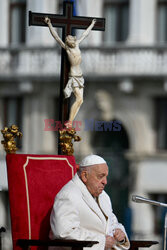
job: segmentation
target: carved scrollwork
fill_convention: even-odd
[[[60,146],[63,154],[66,155],[73,155],[74,151],[73,146],[73,140],[74,142],[76,141],[80,141],[81,139],[81,137],[77,135],[76,134],[75,128],[65,128],[61,130],[59,130],[60,136]]]
[[[16,152],[18,149],[16,145],[16,141],[14,140],[18,137],[21,138],[23,133],[19,132],[19,130],[18,126],[14,125],[13,125],[8,128],[9,127],[5,127],[2,131],[1,129],[1,132],[3,136],[4,140],[1,141],[1,145],[2,143],[4,147],[5,152],[11,154],[17,153]]]

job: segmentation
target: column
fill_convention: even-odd
[[[4,118],[4,114],[3,103],[2,98],[0,98],[0,115],[1,113],[0,117],[0,121],[1,129],[4,129],[3,124],[4,126],[4,121],[3,123]],[[3,152],[4,152],[3,146],[0,142],[0,153]],[[1,135],[1,140],[3,140],[2,133]]]
[[[45,124],[44,120],[47,119],[51,119],[56,120],[56,117],[54,113],[55,111],[55,107],[54,96],[53,96],[49,93],[48,88],[51,86],[48,84],[47,86],[47,83],[44,87],[43,91],[40,95],[40,100],[41,105],[40,108],[41,110],[39,120],[40,118],[40,121],[42,141],[41,149],[43,153],[57,154],[58,146],[58,132],[50,131],[45,131]],[[52,89],[54,93],[55,89]],[[52,88],[52,85],[51,87]]]
[[[156,18],[156,0],[130,0],[130,8],[129,29],[129,37],[128,42],[134,44],[152,45],[155,41],[156,24],[155,26]]]
[[[96,4],[94,0],[80,0],[82,1],[77,1],[77,7],[78,13],[76,14],[82,16],[97,17],[102,18],[103,11],[103,1],[99,0],[96,0]],[[91,31],[91,32],[87,38],[85,39],[83,43],[89,45],[93,45],[97,46],[101,44],[102,40],[103,31]],[[80,31],[79,30],[78,34],[81,34],[83,31],[84,30]]]
[[[42,133],[42,125],[40,119],[39,120],[40,114],[40,103],[38,95],[34,94],[33,96],[33,94],[26,97],[25,96],[24,103],[24,111],[23,130],[23,151],[27,153],[38,153],[41,151]]]
[[[133,176],[133,179],[131,185],[131,191],[129,197],[130,198],[129,202],[130,206],[132,209],[133,216],[132,221],[133,222],[132,226],[132,230],[134,234],[132,238],[140,240],[138,239],[146,240],[151,239],[149,240],[154,240],[154,238],[152,238],[154,225],[154,215],[152,206],[148,205],[149,204],[144,204],[132,202],[132,195],[138,195],[144,197],[149,198],[148,194],[144,188],[145,184],[144,180],[141,179],[141,163],[140,158],[138,162],[132,157],[132,159],[130,159],[130,168],[131,176]],[[141,158],[142,160],[142,156],[141,154]]]
[[[1,33],[0,45],[1,47],[9,45],[8,44],[9,36],[8,38],[9,30],[9,10],[8,6],[9,4],[8,0],[1,0],[0,3],[0,35]]]
[[[54,45],[55,43],[55,41],[51,35],[48,28],[47,27],[43,27],[37,26],[38,27],[32,26],[28,26],[28,14],[27,16],[27,44],[30,45],[47,46]],[[43,13],[57,14],[57,2],[54,0],[48,0],[50,1],[44,0],[28,0],[27,5],[27,14],[29,11]]]

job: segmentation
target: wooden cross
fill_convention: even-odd
[[[85,29],[89,26],[91,22],[94,17],[73,16],[73,2],[72,2],[67,1],[63,2],[63,14],[61,15],[37,13],[29,12],[29,25],[40,26],[44,26],[48,27],[48,26],[44,21],[45,17],[49,17],[53,26],[54,27],[58,27],[63,29],[62,40],[65,41],[65,37],[70,34],[72,33],[72,29]],[[65,87],[68,80],[68,69],[69,71],[68,61],[65,50],[63,48],[62,51],[61,71],[60,90],[60,101],[59,118],[62,123],[68,119],[68,108],[67,99],[64,100],[63,91]],[[105,19],[103,18],[95,18],[96,20],[95,27],[94,25],[93,30],[97,30],[104,31],[105,29]]]
[[[73,2],[68,1],[64,1],[66,2],[63,2],[63,15],[55,14],[34,13],[30,11],[29,12],[29,25],[38,26],[44,26],[48,27],[48,26],[44,21],[45,17],[49,17],[54,28],[55,27],[63,28],[62,37],[63,42],[65,42],[65,40],[66,36],[71,34],[73,29],[87,29],[88,27],[91,23],[94,18],[96,19],[96,22],[93,28],[93,30],[97,30],[104,31],[105,29],[105,19],[103,18],[89,17],[77,16],[73,16]],[[64,96],[63,91],[67,83],[68,79],[69,68],[69,63],[67,57],[66,51],[62,48],[61,57],[61,67],[60,88],[60,98],[59,117],[59,121],[61,121],[63,125],[65,123],[64,122],[68,120],[69,116],[69,98],[65,99],[64,100]]]

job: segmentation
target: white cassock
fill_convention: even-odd
[[[53,239],[59,238],[68,239],[82,240],[93,241],[98,241],[100,244],[96,244],[90,248],[84,248],[84,250],[105,250],[105,236],[109,235],[113,236],[114,231],[116,228],[120,228],[126,234],[124,227],[118,223],[116,216],[113,214],[110,199],[104,190],[99,196],[98,199],[98,204],[92,196],[85,185],[76,174],[73,179],[66,184],[60,191],[56,196],[50,219],[51,229],[50,238]],[[124,244],[118,244],[112,249],[129,249],[130,244],[128,239],[126,235],[126,240]],[[54,247],[54,249],[63,249],[58,247]],[[66,249],[71,249],[69,248],[63,248]]]

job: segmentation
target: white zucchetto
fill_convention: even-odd
[[[79,165],[81,166],[79,167],[83,167],[90,166],[98,164],[103,164],[107,162],[101,157],[97,155],[89,155],[87,156],[81,161]]]

